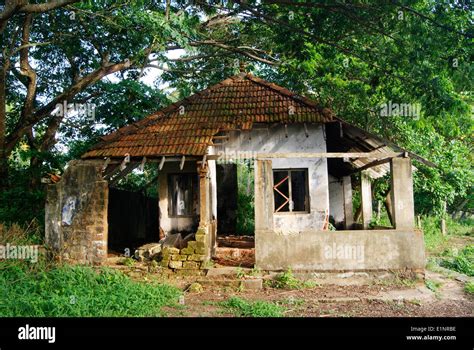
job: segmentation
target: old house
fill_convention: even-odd
[[[85,263],[102,263],[114,241],[121,250],[133,240],[140,243],[158,242],[161,235],[193,233],[184,246],[165,251],[161,261],[162,266],[174,269],[201,270],[215,254],[218,236],[235,225],[236,161],[249,158],[254,165],[255,266],[265,270],[281,270],[290,267],[296,270],[393,270],[402,269],[423,270],[425,262],[423,235],[415,229],[412,173],[412,159],[427,163],[424,159],[342,120],[326,109],[281,87],[246,73],[240,73],[104,137],[101,142],[83,155],[81,160],[71,161],[59,184],[49,185],[46,210],[46,235],[48,245],[65,259]],[[135,168],[152,161],[158,168],[158,199],[154,201],[114,191],[113,184]],[[372,207],[371,180],[389,174],[391,178],[392,227],[371,227]],[[360,178],[361,223],[355,223],[353,203],[354,173]],[[330,220],[337,229],[331,230]]]

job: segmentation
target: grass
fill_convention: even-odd
[[[41,243],[42,229],[41,231],[40,223],[36,220],[32,220],[29,224],[21,226],[15,223],[8,225],[0,222],[0,244],[4,244],[8,243],[11,245],[35,245]]]
[[[281,317],[285,309],[281,306],[270,302],[262,301],[255,301],[251,302],[237,297],[232,297],[218,305],[227,309],[231,309],[233,313],[237,316],[244,317]]]
[[[466,282],[465,289],[464,287],[465,292],[471,295],[474,295],[474,282],[468,282],[467,284]]]
[[[435,294],[440,287],[442,283],[431,280],[426,280],[425,283],[426,287],[433,292],[435,292]]]
[[[174,306],[181,292],[177,288],[161,284],[135,282],[121,272],[103,268],[97,269],[81,266],[48,266],[42,263],[32,264],[21,262],[0,263],[0,317],[76,317],[155,316],[162,316],[161,307],[166,306]]]
[[[447,235],[443,236],[441,232],[440,223],[440,219],[432,216],[422,217],[422,229],[424,233],[425,245],[427,250],[432,253],[439,253],[446,249],[449,245],[449,240],[450,236],[472,236],[474,231],[474,221],[469,219],[467,220],[459,221],[454,220],[449,217],[446,219]]]
[[[463,248],[459,253],[455,250],[449,250],[444,254],[448,256],[444,258],[440,261],[440,266],[462,273],[468,276],[474,276],[474,245],[469,245]]]

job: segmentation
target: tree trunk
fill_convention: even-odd
[[[385,198],[384,205],[386,209],[391,225],[394,226],[394,221],[392,216],[393,210],[392,200],[391,195],[391,190],[389,190],[386,195]]]
[[[5,89],[6,81],[6,73],[8,69],[9,65],[9,60],[5,60],[2,64],[0,68],[0,189],[6,187],[8,178],[8,172],[7,153],[5,152],[6,132],[6,87]]]

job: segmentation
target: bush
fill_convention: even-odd
[[[135,282],[122,273],[105,268],[97,269],[81,266],[47,266],[42,262],[35,264],[12,262],[8,261],[0,264],[0,316],[5,317],[59,317],[122,316],[160,316],[162,307],[166,305],[174,305],[180,293],[178,289],[170,286],[153,283],[143,283]]]
[[[11,224],[5,224],[0,222],[0,244],[4,244],[9,243],[12,245],[19,245],[40,244],[42,240],[42,229],[39,222],[37,220],[33,219],[29,224],[21,226],[15,223]]]

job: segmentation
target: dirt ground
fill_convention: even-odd
[[[463,282],[454,281],[437,273],[429,273],[429,278],[445,281],[437,292],[433,292],[425,287],[424,283],[420,282],[412,286],[386,285],[324,285],[294,290],[288,290],[266,287],[262,290],[252,291],[241,290],[230,287],[211,286],[203,285],[203,292],[197,293],[185,292],[185,300],[183,305],[165,310],[168,316],[210,317],[233,316],[232,311],[221,307],[220,303],[232,297],[236,297],[249,301],[265,301],[275,303],[284,307],[284,316],[291,317],[396,317],[400,316],[415,317],[474,317],[474,297],[470,296],[463,291]]]
[[[363,278],[336,275],[331,278],[316,281],[316,285],[300,287],[296,289],[275,288],[268,277],[263,275],[263,288],[253,290],[242,288],[241,284],[242,280],[262,278],[261,276],[255,276],[253,270],[236,268],[231,274],[221,272],[213,276],[197,277],[164,276],[153,272],[148,272],[145,265],[121,266],[112,263],[111,266],[120,269],[134,279],[144,281],[157,280],[182,288],[184,297],[178,305],[163,310],[168,317],[228,317],[237,315],[234,310],[221,304],[233,297],[253,303],[260,301],[277,305],[283,310],[282,316],[289,317],[460,317],[474,317],[474,296],[464,291],[465,283],[474,279],[445,269],[426,270],[424,279],[413,280],[402,276],[382,278],[367,275]],[[453,244],[460,247],[472,243],[472,237],[455,237]],[[196,281],[200,291],[190,291],[189,286]]]

